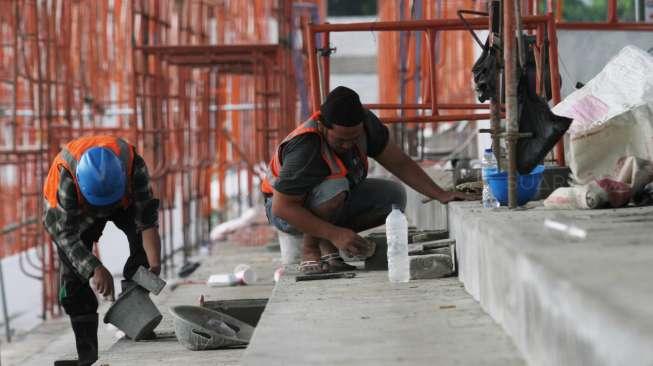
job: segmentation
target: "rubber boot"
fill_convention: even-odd
[[[98,314],[91,314],[74,317],[71,317],[71,323],[75,337],[78,356],[78,360],[57,360],[54,362],[54,366],[82,366],[92,365],[98,358],[98,342],[97,338],[98,320]]]
[[[54,366],[78,366],[78,361],[76,360],[57,360],[54,362]]]
[[[97,335],[98,327],[98,313],[93,314],[71,317],[72,327],[75,335],[77,352],[78,354],[78,366],[90,366],[98,360],[98,339]]]

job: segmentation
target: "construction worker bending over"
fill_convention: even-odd
[[[366,253],[368,243],[356,233],[383,224],[393,205],[398,205],[403,211],[406,203],[406,194],[402,185],[388,180],[367,178],[368,156],[373,158],[403,182],[424,195],[444,203],[473,198],[462,193],[445,191],[440,187],[408,156],[394,143],[389,140],[389,131],[372,112],[363,108],[357,93],[349,88],[339,86],[329,93],[319,111],[313,114],[310,119],[299,126],[281,142],[269,164],[269,173],[262,185],[268,219],[279,231],[294,235],[304,235],[299,270],[306,274],[348,270],[356,268],[345,263],[338,253],[338,248],[357,256]],[[287,258],[288,247],[282,244],[282,257]]]
[[[123,277],[129,280],[141,265],[158,275],[160,271],[160,240],[158,232],[158,211],[159,201],[153,197],[146,165],[142,157],[135,153],[135,148],[120,138],[109,136],[91,136],[77,139],[67,143],[51,165],[44,187],[45,208],[44,225],[56,244],[60,260],[61,277],[59,300],[65,311],[69,315],[75,336],[78,361],[57,361],[55,365],[92,365],[98,358],[98,329],[97,298],[89,284],[90,279],[98,293],[105,297],[114,298],[114,283],[112,275],[96,256],[92,255],[92,247],[99,239],[107,222],[111,221],[126,234],[129,243],[130,255],[124,266]]]

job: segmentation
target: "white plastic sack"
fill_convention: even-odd
[[[543,202],[544,207],[552,209],[565,209],[569,210],[574,209],[586,209],[588,208],[585,202],[585,192],[583,188],[575,186],[573,187],[561,187],[552,192]]]
[[[554,113],[574,119],[570,128],[569,166],[577,182],[583,184],[604,176],[610,175],[619,160],[627,156],[633,156],[647,160],[653,160],[653,56],[635,46],[627,46],[605,66],[603,70],[582,88],[569,95],[566,99],[553,108]]]
[[[612,118],[605,123],[582,134],[572,135],[570,142],[570,153],[569,166],[576,180],[580,183],[587,182],[595,178],[609,175],[620,160],[627,156],[633,156],[646,160],[653,160],[653,104],[642,104],[633,109],[627,111]]]
[[[622,207],[628,204],[632,196],[632,190],[629,185],[605,177],[604,179],[593,181],[587,184],[568,187],[562,187],[555,190],[543,203],[545,207],[553,209],[593,209],[610,207],[615,208]]]

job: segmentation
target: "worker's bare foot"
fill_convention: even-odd
[[[338,252],[328,254],[321,257],[320,259],[328,268],[329,272],[341,272],[354,270],[358,269],[355,266],[345,263],[343,259]]]
[[[302,261],[299,266],[299,272],[306,275],[315,274],[328,273],[329,271],[328,265],[321,261],[307,260],[309,261]]]
[[[328,267],[320,259],[321,253],[320,248],[318,244],[318,240],[305,240],[302,249],[302,261],[299,266],[299,271],[304,274],[311,274],[324,273],[328,272]]]
[[[302,261],[319,261],[321,256],[321,251],[317,240],[304,240],[302,247]]]

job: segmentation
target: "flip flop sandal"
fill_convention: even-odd
[[[323,262],[319,261],[310,260],[308,261],[302,261],[299,265],[298,269],[301,274],[307,275],[327,273],[329,272],[327,266]]]
[[[340,255],[336,252],[337,253],[332,253],[321,257],[319,260],[327,266],[330,272],[343,272],[355,270],[358,268],[352,265],[347,264]]]

